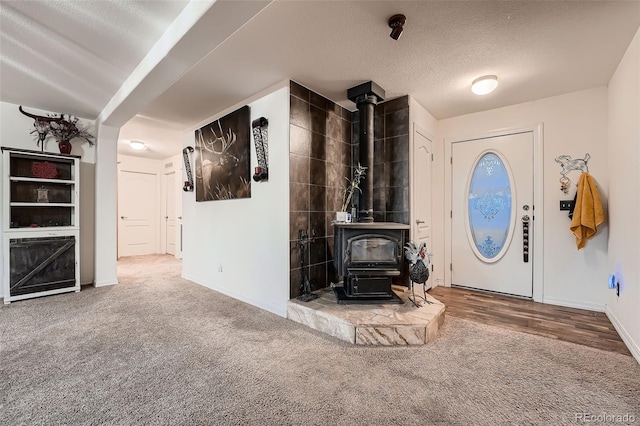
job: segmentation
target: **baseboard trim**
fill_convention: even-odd
[[[605,311],[605,313],[610,321],[633,356],[640,365],[640,342],[634,342],[630,335],[614,314],[607,304]]]
[[[552,298],[544,297],[542,303],[560,306],[580,309],[599,312],[605,312],[605,305],[596,303],[563,299]]]
[[[113,280],[108,280],[98,281],[94,283],[94,287],[102,287],[114,285],[118,284],[118,283],[117,279]]]
[[[208,284],[206,279],[202,279],[198,277],[183,273],[181,277],[194,283],[232,298],[264,310],[287,319],[287,301],[285,300],[282,306],[278,306],[248,297],[246,295],[237,293],[211,284]]]

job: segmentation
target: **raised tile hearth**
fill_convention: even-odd
[[[325,289],[314,292],[320,297],[310,302],[304,302],[294,299],[288,301],[287,318],[347,342],[360,345],[422,345],[435,339],[439,329],[444,324],[445,305],[428,294],[427,298],[432,304],[422,302],[422,306],[416,307],[407,299],[411,292],[398,290],[394,285],[394,292],[403,300],[403,304],[338,304],[332,289]]]

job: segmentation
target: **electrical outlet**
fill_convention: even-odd
[[[566,211],[571,210],[574,204],[574,201],[572,200],[560,200],[560,210],[562,211]]]

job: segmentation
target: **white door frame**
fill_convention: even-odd
[[[468,136],[453,137],[444,139],[445,158],[444,171],[445,176],[444,189],[444,223],[445,227],[444,278],[446,287],[450,287],[452,282],[452,273],[450,267],[452,260],[452,231],[452,221],[451,217],[452,203],[452,167],[451,160],[453,143],[504,136],[510,134],[531,132],[533,136],[533,146],[534,156],[533,160],[534,180],[533,186],[534,190],[533,230],[532,234],[533,240],[532,260],[533,264],[533,301],[542,302],[544,282],[543,271],[543,238],[544,200],[543,185],[544,181],[543,168],[543,123],[522,127],[502,129]]]

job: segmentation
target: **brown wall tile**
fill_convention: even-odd
[[[301,269],[297,268],[290,271],[290,296],[292,299],[298,297],[301,293],[300,289],[300,285],[302,274]]]
[[[298,98],[291,96],[290,99],[290,124],[294,124],[305,129],[310,129],[310,108],[309,103]]]
[[[305,156],[309,156],[311,147],[312,140],[312,136],[310,131],[295,125],[290,125],[290,153]]]
[[[319,211],[317,212],[309,212],[309,226],[310,232],[315,230],[317,237],[327,237],[327,230],[325,221],[326,211]]]
[[[293,81],[290,81],[290,89],[291,95],[295,96],[302,99],[303,100],[308,102],[309,101],[309,97],[310,91],[306,88],[299,84]]]
[[[310,185],[310,197],[309,212],[324,212],[326,209],[326,186]]]
[[[409,120],[408,109],[402,109],[389,114],[385,114],[385,130],[384,135],[388,138],[395,137],[400,135],[409,134]]]
[[[309,268],[309,277],[311,284],[312,291],[318,290],[326,287],[326,263],[321,263],[323,264],[314,265]]]
[[[292,182],[290,185],[290,211],[300,211],[309,212],[309,192],[310,186],[306,184]]]
[[[327,135],[327,112],[323,109],[321,109],[311,104],[310,109],[310,126],[311,131],[323,135]]]
[[[409,135],[407,134],[396,137],[388,138],[385,139],[385,161],[390,162],[404,161],[408,161],[409,157]]]
[[[297,183],[310,183],[310,160],[308,156],[303,156],[292,154],[290,154],[290,181]]]
[[[310,256],[309,265],[313,265],[326,262],[326,244],[327,242],[326,237],[320,237],[315,239],[315,241],[309,244],[309,250]],[[324,287],[325,285],[321,286]]]
[[[326,162],[322,160],[314,159],[310,159],[310,183],[317,185],[326,186]]]
[[[329,163],[338,164],[342,164],[342,155],[341,142],[337,140],[327,137],[326,142],[327,149],[326,152],[326,161]]]
[[[301,267],[300,258],[301,252],[298,241],[290,241],[290,269],[296,269]],[[308,265],[309,263],[309,252],[305,250],[305,258],[306,256],[305,264]]]
[[[290,241],[297,241],[299,237],[299,230],[309,228],[309,213],[306,211],[291,211],[290,214],[290,232],[289,237]]]
[[[334,114],[328,114],[327,117],[326,131],[326,135],[333,139],[342,141],[343,127],[342,129],[343,124],[343,120],[338,116]]]
[[[322,160],[327,160],[327,140],[326,136],[316,133],[311,133],[310,157]]]
[[[317,107],[322,109],[323,111],[327,111],[328,107],[328,102],[332,102],[326,98],[312,91],[310,91],[309,96],[309,100],[311,104],[316,106]]]
[[[384,113],[387,114],[403,109],[408,109],[409,105],[408,96],[405,95],[401,97],[390,100],[384,101],[384,109],[385,107]]]

